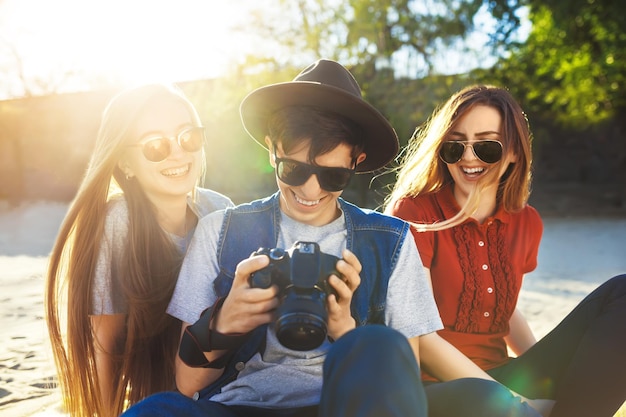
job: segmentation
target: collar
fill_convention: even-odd
[[[453,184],[450,183],[443,186],[440,191],[435,193],[435,197],[439,206],[441,209],[445,219],[449,219],[459,212],[461,208],[454,197],[453,190]],[[511,214],[505,210],[501,205],[496,209],[496,213],[486,219],[485,220],[484,224],[488,224],[490,221],[497,220],[503,223],[508,223],[510,220]],[[475,218],[469,217],[464,223],[474,222],[478,224]]]

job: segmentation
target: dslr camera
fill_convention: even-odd
[[[275,283],[279,288],[282,301],[277,310],[277,318],[275,324],[277,338],[282,345],[292,350],[305,351],[319,347],[327,336],[327,320],[326,299],[327,295],[335,293],[333,289],[327,281],[331,274],[341,276],[335,269],[335,265],[340,258],[321,252],[317,243],[297,241],[290,249],[286,250],[279,248],[260,248],[252,255],[267,255],[270,260],[269,265],[251,275],[250,280],[250,286],[254,288],[268,288]]]

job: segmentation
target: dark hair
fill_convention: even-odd
[[[363,150],[364,145],[361,127],[351,120],[335,113],[326,111],[316,107],[308,106],[291,106],[276,111],[268,121],[268,134],[274,146],[279,142],[284,152],[288,154],[303,142],[309,141],[310,145],[308,158],[310,163],[314,163],[317,156],[330,152],[342,143],[353,146],[351,157],[356,157]]]

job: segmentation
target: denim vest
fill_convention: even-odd
[[[356,255],[362,266],[361,283],[353,295],[351,312],[358,325],[373,324],[384,324],[384,317],[388,283],[389,279],[398,259],[401,245],[410,227],[407,223],[399,219],[353,205],[340,198],[339,203],[345,218],[347,233],[346,247]],[[280,228],[280,221],[279,192],[264,199],[226,209],[218,244],[218,263],[221,271],[213,284],[218,297],[225,297],[231,288],[237,264],[261,247],[270,248],[276,247]],[[211,395],[229,382],[235,379],[241,366],[255,353],[263,350],[266,326],[255,330],[241,351],[237,352],[221,377],[203,392],[202,396]]]

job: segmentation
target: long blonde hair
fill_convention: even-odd
[[[185,105],[194,124],[201,126],[200,118],[191,102],[175,87],[155,84],[138,87],[124,91],[111,100],[104,112],[94,149],[84,178],[62,224],[51,253],[47,275],[45,299],[46,318],[65,407],[71,416],[117,416],[129,405],[152,393],[174,388],[174,362],[181,323],[166,315],[165,311],[173,290],[183,257],[157,222],[156,209],[136,180],[126,178],[118,165],[128,143],[133,140],[130,133],[139,114],[151,103],[177,101]],[[128,206],[129,222],[127,245],[121,260],[122,292],[128,306],[123,350],[121,355],[114,356],[114,404],[103,404],[96,366],[96,342],[89,316],[93,313],[92,290],[96,265],[102,239],[108,202],[115,194],[122,194]],[[66,320],[66,331],[62,332],[62,322]]]
[[[440,145],[448,136],[458,121],[471,109],[478,105],[484,105],[497,109],[502,119],[501,139],[505,156],[509,151],[516,155],[515,163],[511,163],[498,184],[496,205],[512,212],[521,210],[527,202],[530,193],[532,156],[531,145],[532,138],[526,117],[520,106],[506,89],[488,85],[474,85],[465,88],[451,96],[444,105],[438,108],[424,125],[417,128],[407,146],[400,155],[396,181],[392,191],[387,197],[385,203],[385,209],[388,213],[400,199],[439,191],[444,185],[454,182],[446,165],[438,156]],[[447,229],[461,223],[473,214],[478,207],[482,190],[493,183],[499,172],[501,161],[495,164],[491,173],[480,180],[470,194],[466,202],[457,214],[451,218],[434,224],[413,224],[420,231],[431,231]]]

